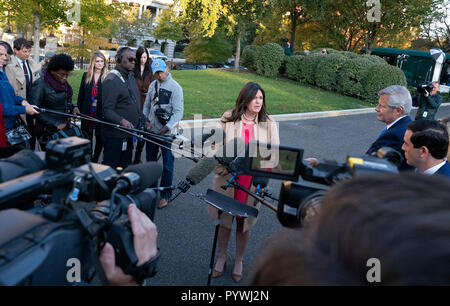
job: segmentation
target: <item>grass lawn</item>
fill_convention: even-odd
[[[259,83],[266,92],[266,101],[269,114],[297,113],[360,108],[372,106],[368,102],[311,87],[302,86],[293,81],[285,79],[272,79],[245,72],[231,72],[215,69],[193,70],[171,71],[173,78],[183,87],[184,99],[184,119],[192,119],[195,114],[202,114],[203,118],[220,117],[225,110],[233,108],[239,92],[246,82],[253,81]],[[69,79],[74,91],[74,101],[75,103],[83,71],[75,71]]]

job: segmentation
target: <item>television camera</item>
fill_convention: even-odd
[[[76,137],[72,137],[52,141],[48,144],[45,159],[46,169],[35,172],[36,168],[17,171],[20,176],[0,184],[0,285],[72,285],[67,276],[67,260],[78,259],[82,265],[82,279],[89,282],[96,275],[104,285],[107,281],[98,258],[99,251],[106,242],[111,243],[115,251],[116,261],[125,273],[132,275],[139,282],[154,274],[158,255],[142,266],[137,267],[138,258],[134,249],[133,236],[127,214],[128,204],[133,203],[151,219],[153,219],[156,199],[155,191],[146,188],[156,182],[161,175],[162,169],[156,162],[131,166],[123,170],[116,170],[104,165],[90,163],[90,141]],[[0,161],[3,175],[8,173],[8,169],[18,169],[22,165],[35,164],[36,156],[30,151],[22,151],[12,158]]]

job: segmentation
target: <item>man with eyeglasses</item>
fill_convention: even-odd
[[[117,65],[106,77],[103,83],[102,97],[103,101],[103,112],[105,120],[122,126],[126,128],[134,128],[138,126],[140,120],[146,122],[145,118],[140,109],[140,93],[135,79],[133,74],[136,58],[134,51],[128,47],[122,47],[117,51],[116,60]],[[102,126],[102,135],[104,144],[103,159],[103,164],[113,167],[126,167],[131,164],[133,147],[132,136],[107,126]]]
[[[407,165],[405,160],[404,151],[402,151],[403,139],[405,133],[408,125],[412,120],[409,116],[412,106],[412,99],[408,89],[403,86],[395,85],[383,89],[378,93],[379,97],[379,102],[375,109],[377,113],[377,119],[387,125],[381,132],[375,142],[374,142],[366,153],[370,155],[375,154],[377,150],[383,147],[389,147],[397,151],[402,154],[404,160],[398,170],[411,170],[414,168],[408,165]]]

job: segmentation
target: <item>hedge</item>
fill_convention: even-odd
[[[242,54],[242,65],[247,68],[254,71],[257,69],[256,64],[257,55],[261,47],[256,45],[248,45],[244,47]]]
[[[315,85],[315,77],[316,71],[318,64],[328,55],[323,55],[319,53],[313,53],[305,57],[304,64],[302,71],[300,71],[300,78],[305,80],[308,84],[313,85]]]
[[[400,68],[385,63],[383,64],[378,64],[374,65],[366,71],[366,75],[362,81],[362,83],[364,90],[364,98],[370,102],[376,104],[378,100],[378,92],[382,89],[389,86],[394,85],[401,85],[406,87],[407,83],[406,78],[403,72]]]
[[[284,58],[284,52],[283,48],[279,45],[275,43],[269,43],[261,47],[260,52],[257,53],[257,71],[258,73],[267,77],[276,77]]]
[[[301,83],[306,83],[306,81],[302,72],[302,70],[304,67],[305,59],[307,58],[306,56],[296,55],[297,56],[292,56],[287,59],[286,66],[286,73],[288,78],[297,81]]]
[[[362,82],[364,78],[367,74],[367,70],[371,68],[375,64],[368,59],[360,56],[352,59],[349,59],[339,72],[337,77],[338,91],[346,95],[360,97],[364,97],[364,88]]]
[[[331,91],[337,91],[338,87],[338,75],[339,71],[351,60],[339,53],[332,53],[327,55],[323,55],[323,59],[318,63],[316,70],[315,77],[315,81],[316,85],[324,89]]]

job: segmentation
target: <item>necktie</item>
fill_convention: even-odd
[[[29,88],[30,82],[30,78],[28,73],[28,69],[26,64],[26,60],[21,62],[23,63],[22,64],[24,72],[26,83],[26,88],[29,89],[30,87]]]

